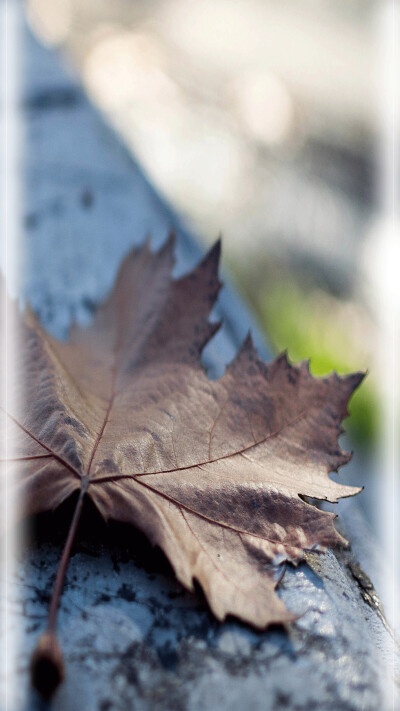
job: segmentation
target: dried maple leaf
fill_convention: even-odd
[[[219,326],[207,320],[219,290],[218,269],[220,247],[218,243],[193,272],[178,280],[172,280],[173,246],[171,238],[159,252],[152,254],[148,245],[130,254],[124,262],[111,296],[98,310],[89,329],[73,326],[68,343],[58,342],[44,332],[31,312],[20,325],[22,342],[17,369],[25,398],[20,412],[7,413],[9,435],[18,468],[19,501],[26,515],[54,509],[78,490],[80,494],[54,586],[47,631],[40,640],[33,667],[37,686],[50,692],[62,675],[61,657],[55,634],[57,608],[71,548],[85,496],[91,499],[104,518],[133,523],[166,553],[180,582],[191,591],[197,579],[215,616],[222,621],[228,613],[259,628],[295,619],[276,595],[272,564],[282,561],[299,562],[305,549],[320,549],[344,541],[333,526],[334,515],[309,505],[299,495],[335,502],[360,490],[333,482],[327,475],[351,458],[338,447],[341,421],[347,414],[347,400],[364,375],[311,377],[307,362],[294,367],[283,354],[268,366],[260,360],[249,336],[220,380],[209,381],[201,363],[202,350]]]

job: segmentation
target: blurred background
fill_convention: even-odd
[[[59,50],[78,73],[87,93],[138,159],[153,184],[205,243],[211,243],[222,233],[224,263],[242,296],[251,306],[274,352],[286,348],[292,361],[311,357],[311,371],[318,376],[335,369],[342,373],[368,368],[369,376],[351,403],[352,417],[346,425],[358,454],[356,480],[363,483],[377,444],[379,412],[379,384],[377,374],[379,323],[374,308],[374,282],[381,237],[376,215],[376,101],[373,78],[375,60],[374,23],[375,4],[367,0],[301,0],[112,0],[27,0],[29,23],[42,42]]]

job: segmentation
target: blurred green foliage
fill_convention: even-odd
[[[310,291],[302,289],[291,281],[286,281],[258,294],[256,306],[262,325],[271,346],[277,352],[287,349],[289,358],[294,362],[305,359],[310,359],[310,369],[315,376],[322,376],[334,370],[341,374],[367,369],[366,357],[354,331],[352,322],[347,323],[345,314],[338,314],[335,305],[339,301],[321,291]],[[349,407],[350,417],[345,423],[345,428],[353,440],[367,449],[375,443],[377,431],[377,396],[367,376],[352,398]]]

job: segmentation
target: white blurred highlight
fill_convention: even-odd
[[[19,203],[19,150],[21,137],[20,126],[18,72],[18,59],[20,55],[20,7],[16,0],[3,0],[1,7],[1,65],[2,71],[1,94],[1,130],[2,150],[1,173],[1,219],[2,237],[0,257],[1,272],[6,278],[7,286],[15,295],[17,288],[18,266],[18,253],[20,208]],[[7,526],[7,521],[12,520],[12,505],[9,494],[7,465],[5,465],[6,472],[2,472],[1,491],[2,520],[6,526],[6,534],[1,536],[2,546],[2,566],[1,570],[2,598],[1,624],[2,628],[2,641],[1,666],[4,707],[8,711],[16,709],[14,694],[13,673],[15,669],[15,653],[18,643],[16,631],[11,612],[13,603],[12,588],[13,569],[17,547],[16,535]],[[2,293],[1,336],[1,379],[2,401],[9,412],[15,408],[15,403],[11,402],[14,375],[12,366],[15,358],[15,346],[13,334],[12,314],[7,313],[5,299]],[[7,426],[3,434],[4,440],[1,447],[2,457],[12,457],[8,443]]]
[[[236,97],[238,112],[246,128],[254,138],[268,146],[278,145],[284,142],[293,128],[294,118],[293,102],[285,85],[276,74],[270,71],[255,71],[254,69],[250,72],[242,73],[236,83]]]
[[[51,47],[59,45],[66,39],[71,28],[72,16],[71,0],[27,0],[26,4],[26,8],[29,21],[34,30],[40,37],[44,44]]]

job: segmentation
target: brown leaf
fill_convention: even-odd
[[[307,504],[300,495],[335,502],[360,490],[333,482],[328,475],[351,458],[338,447],[341,420],[347,415],[347,400],[364,375],[311,377],[306,361],[294,367],[283,354],[268,366],[260,360],[249,336],[220,380],[209,381],[201,363],[201,350],[219,327],[207,320],[219,290],[218,267],[220,248],[218,243],[193,272],[178,280],[172,280],[173,239],[154,255],[147,245],[126,257],[111,296],[98,310],[90,328],[72,327],[69,343],[60,343],[44,332],[31,312],[20,325],[22,343],[17,368],[24,397],[19,411],[7,413],[9,436],[18,472],[18,488],[22,516],[56,508],[76,490],[91,499],[104,518],[135,524],[166,553],[180,582],[191,591],[197,579],[215,616],[222,621],[229,613],[259,628],[295,619],[275,594],[274,565],[282,561],[299,562],[305,550],[319,549],[344,541],[333,526],[334,515]]]

